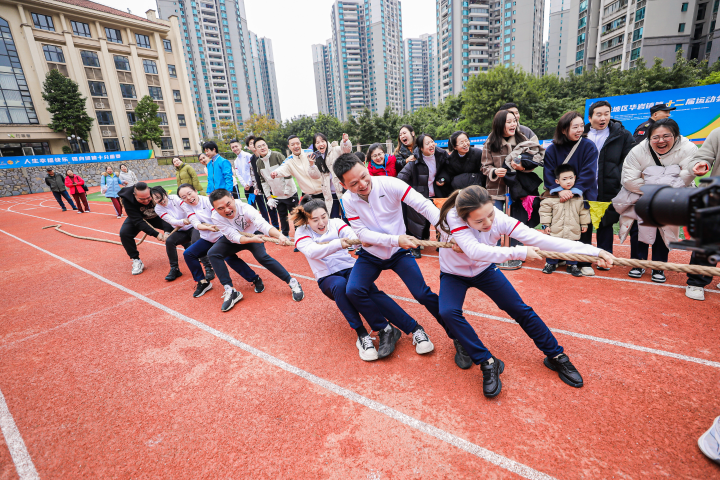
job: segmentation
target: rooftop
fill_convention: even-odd
[[[121,16],[129,19],[145,21],[151,23],[157,23],[142,17],[120,10],[87,0],[55,0],[55,1],[66,4],[90,9],[109,14]]]

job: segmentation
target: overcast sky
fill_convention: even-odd
[[[330,10],[334,0],[244,0],[249,29],[259,35],[272,39],[279,93],[281,113],[283,120],[300,115],[309,115],[317,112],[311,49],[312,44],[323,43],[331,37]],[[425,33],[435,33],[435,0],[405,0],[402,4],[403,34],[405,38],[413,38]],[[133,14],[144,17],[147,10],[156,8],[155,0],[123,0],[121,4],[130,9]],[[118,9],[118,0],[93,0]],[[545,37],[547,37],[548,8],[546,11]]]

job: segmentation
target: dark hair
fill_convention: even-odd
[[[593,116],[593,113],[595,109],[603,106],[609,107],[612,112],[612,108],[611,105],[608,101],[604,100],[600,100],[590,105],[588,112],[589,112],[589,118]]]
[[[106,165],[104,170],[106,171],[109,167],[110,168],[114,170],[115,169],[111,166],[113,165]]]
[[[647,136],[648,140],[652,135],[655,130],[661,127],[664,127],[671,131],[676,140],[680,135],[680,130],[678,125],[676,121],[671,118],[666,118],[664,119],[658,120],[652,123],[647,132]]]
[[[214,150],[217,154],[218,151],[218,147],[217,144],[213,141],[208,141],[203,144],[203,151],[207,149],[212,150],[210,151]]]
[[[498,111],[504,110],[508,110],[511,108],[519,108],[517,104],[512,102],[509,102],[504,104],[499,107]]]
[[[146,182],[138,182],[134,184],[134,191],[144,191],[148,189],[149,188]]]
[[[456,208],[458,216],[465,221],[469,214],[473,211],[493,201],[491,196],[485,188],[476,185],[472,185],[462,189],[454,191],[447,199],[441,208],[437,227],[446,233],[451,234],[450,229],[447,223],[447,216],[452,208]]]
[[[326,159],[319,156],[316,156],[315,163],[321,173],[325,174],[330,173],[326,163]],[[325,157],[327,157],[329,144],[327,137],[323,133],[319,133],[319,132],[314,134],[312,143],[312,147],[313,151],[317,151],[315,144],[318,137],[322,138],[327,144],[325,152]]]
[[[124,165],[129,172],[129,169],[127,165],[123,163],[121,163],[118,168],[121,169]]]
[[[234,143],[236,143],[241,144],[240,140],[239,140],[236,138],[230,141],[228,145],[230,145]]]
[[[213,190],[208,197],[211,204],[212,205],[214,206],[214,202],[223,198],[228,197],[233,198],[231,192],[226,189],[221,188],[219,189]]]
[[[251,141],[256,141],[256,137],[253,135],[249,135],[245,140],[245,144],[248,148]]]
[[[450,137],[448,141],[448,146],[453,152],[456,148],[457,142],[459,136],[464,135],[468,137],[469,140],[469,138],[468,134],[464,131],[455,131]]]
[[[378,149],[382,149],[382,144],[378,143],[374,143],[369,146],[369,147],[367,151],[366,158],[370,161],[371,161],[370,157],[371,157],[373,152]],[[384,149],[383,152],[384,154]]]
[[[565,132],[571,125],[574,119],[580,117],[582,120],[582,115],[575,111],[571,111],[564,114],[559,120],[554,133],[553,140],[554,145],[561,146],[574,143],[567,136]]]
[[[188,183],[184,183],[179,186],[177,190],[178,196],[180,191],[181,190],[186,187],[196,192],[198,192],[197,191],[193,185]]]
[[[431,140],[435,140],[430,135],[423,133],[416,138],[416,146],[418,149],[421,156],[422,154],[424,139],[427,137],[431,138]]]
[[[503,141],[505,133],[505,127],[508,115],[512,115],[517,120],[517,119],[513,113],[507,110],[500,110],[495,115],[492,122],[492,131],[487,139],[485,148],[489,148],[489,152],[497,153],[501,151]],[[516,145],[528,139],[520,132],[519,128],[516,128],[514,137]]]
[[[408,129],[412,136],[412,140],[410,143],[412,146],[415,142],[415,132],[414,128],[410,125],[409,124],[405,124],[400,127],[399,132],[404,128]],[[394,152],[394,156],[398,156],[401,146],[403,146],[404,145],[400,139],[400,135],[398,132],[398,144]]]
[[[72,171],[72,169],[68,169],[70,168],[66,169],[66,173],[65,171],[66,174],[66,176],[68,171]]]
[[[261,141],[265,142],[267,145],[267,141],[262,137],[258,137],[253,137],[256,146],[258,142]]]
[[[328,213],[326,204],[325,204],[324,200],[312,198],[310,195],[304,195],[300,201],[298,206],[291,213],[291,219],[296,228],[307,224],[312,215],[312,212],[319,208],[324,210]]]
[[[344,174],[351,170],[357,164],[365,165],[357,156],[347,153],[339,156],[335,161],[333,165],[333,172],[340,181],[344,183]]]
[[[155,186],[150,188],[151,196],[157,195],[156,194],[161,196],[161,198],[164,198],[168,196],[168,195],[165,189],[161,186]]]
[[[298,139],[300,138],[296,135],[291,135],[287,137],[287,142],[289,146],[290,141],[293,139],[298,138]]]
[[[361,151],[358,151],[354,152],[354,154],[364,165],[366,158],[365,154]]]
[[[562,173],[571,172],[576,176],[577,176],[577,171],[575,167],[569,163],[564,163],[566,164],[561,164],[556,167],[554,171],[555,178],[557,179]]]

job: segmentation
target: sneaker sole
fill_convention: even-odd
[[[227,308],[222,308],[221,306],[221,311],[224,312],[226,312],[233,308],[235,304],[242,300],[243,296],[241,293]]]
[[[294,301],[299,302],[304,299],[304,291],[300,293],[302,293],[302,296],[299,298],[295,298],[295,294],[292,295]]]
[[[581,276],[595,276],[595,272],[594,271],[590,274],[586,274],[581,272]]]
[[[363,350],[358,337],[356,343],[356,347],[358,348],[360,359],[367,362],[376,360],[379,358],[378,355],[377,350],[370,350],[372,351]]]
[[[378,358],[385,358],[389,356],[394,352],[396,344],[402,336],[402,332],[398,329],[393,326],[393,338],[392,347],[391,351],[384,355],[380,355],[379,350],[378,352]]]
[[[691,296],[686,293],[686,297],[695,300],[700,301],[704,301],[705,299],[704,295],[701,297]]]
[[[421,355],[429,353],[433,351],[434,349],[434,345],[431,341],[427,341],[421,342],[416,345],[416,353]]]
[[[651,277],[651,280],[656,283],[664,283],[666,282],[666,278],[661,279],[657,279],[653,277]]]
[[[543,361],[544,365],[551,370],[557,372],[561,380],[568,385],[577,388],[581,388],[584,384],[584,382],[578,383],[573,382],[565,376],[557,371],[552,365],[546,356]]]
[[[132,272],[132,275],[138,275],[142,273],[143,273],[144,269],[144,268],[139,271],[137,272]]]
[[[522,265],[518,266],[497,266],[498,269],[503,270],[517,270],[522,268]]]
[[[720,457],[718,457],[712,452],[707,452],[703,446],[703,441],[711,435],[711,430],[715,427],[715,423],[719,421],[717,417],[713,423],[710,429],[709,429],[697,440],[698,446],[702,453],[710,459],[717,463],[720,463]]]
[[[644,275],[642,274],[632,274],[628,273],[628,276],[631,278],[640,278]]]
[[[255,286],[254,291],[256,293],[262,293],[265,289],[265,287],[263,283],[262,285],[262,289],[258,290],[257,287],[258,286]]]
[[[208,287],[204,289],[201,293],[196,295],[194,293],[193,297],[195,298],[198,298],[204,295],[205,293],[213,288],[211,283],[208,282]]]
[[[166,281],[171,282],[182,276],[182,274],[180,271],[176,277],[171,279],[167,277],[165,279]]]
[[[500,378],[499,379],[499,375],[503,373],[504,369],[504,362],[496,358],[495,360],[499,362],[498,375],[498,386],[496,390],[490,393],[487,393],[483,392],[484,396],[488,398],[493,398],[497,396],[501,393],[502,386],[502,382]]]

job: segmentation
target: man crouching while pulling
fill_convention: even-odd
[[[257,230],[268,236],[280,240],[280,244],[290,243],[288,239],[263,219],[261,215],[251,206],[233,198],[231,193],[224,189],[217,189],[210,194],[209,199],[214,209],[212,213],[212,222],[224,236],[218,240],[208,253],[211,262],[216,274],[229,296],[230,301],[237,297],[237,301],[243,296],[234,289],[226,264],[227,259],[237,258],[237,252],[248,250],[260,264],[276,276],[288,284],[291,288],[293,300],[300,301],[305,297],[302,288],[297,280],[291,277],[287,270],[276,260],[269,256],[266,251],[261,237],[244,237],[240,232],[253,234]]]

